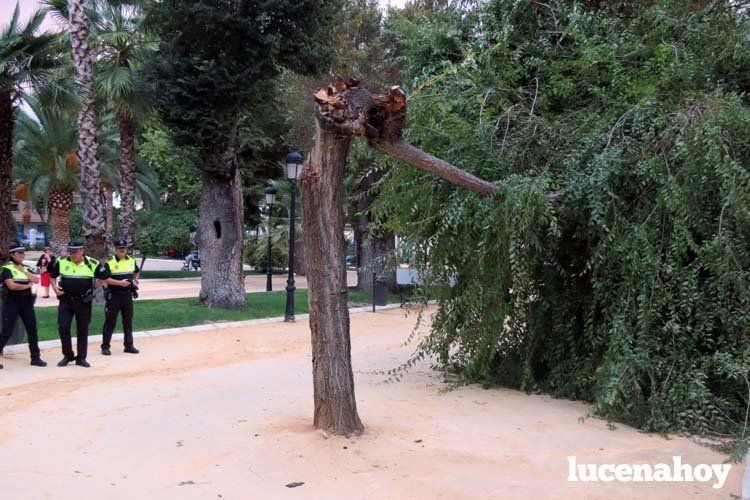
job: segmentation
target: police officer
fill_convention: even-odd
[[[93,292],[107,277],[105,269],[98,261],[85,255],[83,243],[79,241],[71,241],[68,246],[68,256],[57,260],[50,271],[53,289],[59,300],[58,313],[58,328],[64,357],[58,364],[61,368],[74,360],[77,366],[91,367],[87,361],[88,331],[92,310]],[[77,343],[78,356],[72,351],[71,326],[74,316],[76,321]],[[59,276],[60,282],[56,283]]]
[[[118,313],[122,313],[122,320],[124,335],[124,353],[138,354],[140,352],[133,345],[132,321],[133,315],[133,295],[138,283],[140,270],[134,258],[128,255],[128,244],[123,240],[118,240],[114,242],[115,254],[105,265],[105,269],[109,277],[106,281],[107,289],[106,293],[105,320],[102,331],[103,337],[103,342],[101,346],[102,355],[111,355],[110,342],[116,325]]]
[[[4,349],[20,316],[26,329],[31,357],[31,365],[43,367],[48,364],[41,359],[38,338],[37,326],[34,308],[34,296],[31,290],[32,286],[39,281],[38,277],[22,264],[25,253],[24,247],[16,241],[12,241],[9,246],[10,260],[0,270],[0,281],[6,289],[3,293],[4,303],[2,313],[2,329],[0,335],[0,350]],[[0,363],[0,368],[4,367]]]

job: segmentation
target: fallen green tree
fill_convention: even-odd
[[[750,172],[750,110],[745,96],[750,59],[742,48],[749,25],[745,12],[730,2],[713,2],[709,8],[681,9],[667,2],[650,2],[635,19],[605,10],[585,10],[573,2],[548,2],[530,9],[497,0],[478,13],[448,12],[434,23],[410,24],[410,70],[409,123],[405,128],[405,95],[395,88],[387,95],[374,95],[344,80],[317,94],[319,142],[334,141],[313,154],[305,173],[314,182],[344,156],[350,140],[359,136],[387,155],[381,161],[392,163],[374,209],[410,252],[417,266],[430,271],[429,286],[456,282],[434,318],[431,334],[420,339],[412,362],[429,356],[467,382],[499,384],[593,402],[598,414],[653,431],[686,431],[718,437],[746,437],[750,396]],[[348,345],[348,320],[342,315],[336,325]],[[481,34],[474,31],[473,16],[483,16]],[[313,345],[317,334],[331,325],[313,326]]]
[[[605,9],[589,10],[576,2],[547,2],[528,9],[507,0],[496,0],[474,15],[482,18],[483,33],[474,33],[471,12],[446,13],[439,23],[421,23],[417,34],[410,32],[409,121],[404,133],[410,142],[498,186],[498,196],[480,197],[397,163],[385,179],[375,211],[402,240],[419,267],[430,268],[433,285],[458,278],[432,323],[432,334],[420,340],[414,359],[435,355],[439,365],[459,375],[461,381],[505,385],[593,402],[598,414],[654,431],[686,431],[718,437],[745,438],[749,413],[750,251],[750,109],[748,102],[750,59],[744,49],[748,23],[746,11],[729,2],[712,2],[706,8],[684,9],[670,2],[648,2],[633,19]],[[564,212],[548,200],[551,192],[562,203]]]

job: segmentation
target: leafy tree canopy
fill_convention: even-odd
[[[236,144],[240,115],[268,97],[272,98],[273,88],[265,84],[278,75],[283,66],[303,73],[323,70],[330,54],[325,30],[337,9],[337,2],[321,0],[284,0],[272,2],[201,0],[168,0],[149,3],[150,25],[163,41],[160,50],[151,60],[148,70],[155,100],[166,124],[172,131],[177,144],[187,144],[196,147],[202,158],[201,169],[221,177],[231,175],[226,162],[219,159],[221,155]],[[205,161],[213,157],[217,161]]]
[[[750,309],[750,111],[750,53],[746,46],[750,27],[742,2],[606,2],[493,0],[470,10],[448,7],[429,19],[392,18],[391,35],[405,47],[404,80],[410,100],[408,140],[500,186],[500,197],[484,199],[409,168],[395,165],[384,180],[377,210],[385,224],[402,237],[406,250],[436,285],[456,280],[434,321],[432,334],[422,340],[415,358],[433,355],[468,381],[503,384],[593,401],[600,413],[652,431],[684,430],[741,437],[747,434]],[[562,211],[553,210],[543,195],[561,188],[566,194]]]

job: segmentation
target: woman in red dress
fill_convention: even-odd
[[[49,270],[55,262],[55,258],[50,247],[45,247],[44,252],[40,257],[37,263],[37,270],[41,275],[40,286],[44,288],[45,292],[44,298],[49,298],[50,277]]]

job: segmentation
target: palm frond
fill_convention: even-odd
[[[67,0],[42,0],[41,3],[46,6],[45,9],[48,12],[59,22],[66,27],[69,19],[68,5]]]
[[[20,14],[20,10],[19,3],[17,0],[14,10],[13,14],[9,23],[3,29],[2,34],[2,38],[7,38],[17,33],[18,29],[18,21]]]

